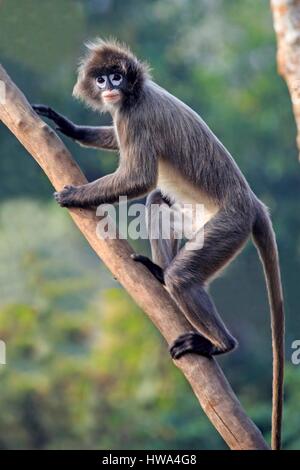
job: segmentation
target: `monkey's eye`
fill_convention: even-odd
[[[114,73],[109,75],[110,82],[111,82],[113,86],[117,86],[120,85],[123,79],[122,75],[119,73]]]
[[[106,86],[107,81],[107,77],[104,75],[97,77],[96,80],[97,85],[100,89],[104,89]]]

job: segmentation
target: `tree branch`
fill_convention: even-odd
[[[167,292],[153,276],[141,265],[131,260],[130,256],[132,250],[129,244],[123,240],[108,240],[99,239],[96,234],[96,226],[99,221],[93,210],[71,209],[70,214],[77,226],[86,238],[93,249],[136,302],[148,315],[169,344],[180,335],[192,329]],[[265,449],[269,448],[258,429],[245,413],[216,361],[195,355],[189,354],[174,362],[181,370],[187,378],[204,411],[230,448],[235,450],[256,449]],[[34,112],[24,96],[9,78],[4,69],[0,65],[0,78],[5,84],[6,95],[4,104],[0,104],[0,119],[12,132],[38,163],[47,175],[56,190],[60,190],[67,184],[78,185],[83,184],[87,181],[81,171],[60,139]]]
[[[300,0],[271,0],[271,7],[273,14],[274,27],[277,38],[277,57],[278,73],[285,79],[290,93],[297,129],[297,144],[299,151],[299,160],[300,158]]]

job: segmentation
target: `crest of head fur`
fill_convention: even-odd
[[[109,71],[118,72],[126,76],[128,86],[126,92],[126,99],[130,100],[133,98],[137,99],[145,81],[149,76],[149,69],[147,65],[138,60],[128,47],[114,40],[110,40],[106,41],[98,38],[96,41],[86,44],[87,48],[87,52],[85,56],[81,61],[78,71],[78,79],[73,91],[73,95],[77,98],[81,99],[95,109],[99,109],[102,105],[99,102],[99,91],[95,85],[95,78],[101,74],[105,74]]]

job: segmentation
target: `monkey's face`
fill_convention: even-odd
[[[105,68],[101,67],[94,67],[86,73],[80,75],[73,91],[73,95],[82,98],[95,109],[102,111],[112,111],[117,108],[120,107],[128,93],[129,85],[126,72],[116,67]]]
[[[108,41],[96,40],[96,42],[88,45],[88,50],[86,55],[81,62],[79,69],[78,79],[73,91],[74,96],[84,101],[95,110],[104,111],[113,111],[122,106],[126,106],[136,102],[141,92],[145,81],[149,76],[147,66],[142,63],[125,47],[114,41]]]
[[[96,86],[99,88],[101,95],[101,99],[104,105],[108,106],[111,105],[118,105],[122,100],[123,94],[126,88],[126,77],[122,73],[118,71],[108,70],[106,73],[100,74],[95,77]]]

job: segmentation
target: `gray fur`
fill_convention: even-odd
[[[284,321],[283,300],[276,242],[270,219],[265,207],[256,197],[230,154],[200,117],[186,105],[151,80],[148,69],[129,51],[118,44],[100,41],[91,46],[80,67],[78,80],[73,93],[99,111],[107,111],[100,91],[95,87],[95,75],[112,70],[125,74],[127,86],[122,88],[122,98],[119,104],[110,109],[114,128],[90,128],[77,126],[82,132],[79,141],[86,145],[95,145],[101,148],[119,149],[120,157],[118,169],[113,173],[88,184],[78,187],[67,187],[55,196],[61,206],[74,207],[93,207],[103,203],[116,203],[122,195],[132,198],[139,198],[155,190],[148,198],[148,205],[155,201],[166,205],[173,194],[163,194],[157,189],[159,164],[166,163],[178,173],[191,190],[198,188],[218,207],[218,212],[204,225],[204,246],[200,249],[188,250],[188,243],[181,249],[173,236],[168,240],[151,240],[153,259],[163,270],[163,281],[171,295],[191,324],[191,332],[177,339],[171,348],[171,354],[175,359],[189,352],[207,355],[219,354],[232,350],[237,344],[222,321],[207,291],[207,285],[239,252],[252,233],[263,263],[268,286],[272,319],[274,367],[273,396],[273,425],[272,442],[273,448],[280,448],[280,431],[283,395],[283,349]]]

